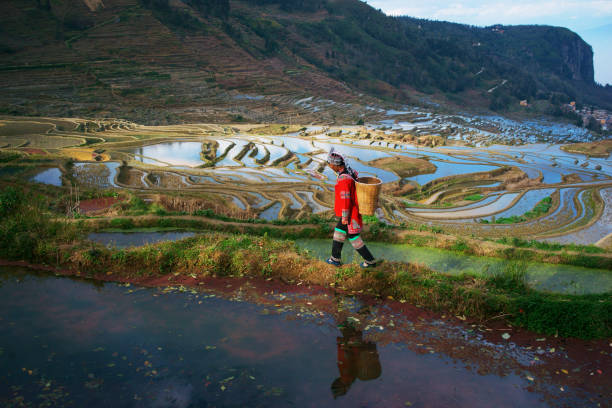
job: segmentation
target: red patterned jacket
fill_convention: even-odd
[[[362,226],[362,218],[359,211],[355,187],[355,181],[348,173],[344,172],[338,176],[335,188],[335,215],[342,218],[343,223],[348,222],[348,234],[356,234],[361,232]],[[357,177],[357,172],[354,173]]]

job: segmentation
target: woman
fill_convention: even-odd
[[[376,266],[376,261],[368,249],[360,236],[362,225],[362,219],[359,209],[355,189],[355,182],[358,177],[358,173],[349,167],[344,157],[332,148],[327,159],[328,166],[338,175],[335,187],[335,214],[339,219],[334,231],[332,249],[332,255],[326,262],[335,266],[341,266],[341,253],[344,242],[347,238],[355,250],[363,257],[364,261],[360,266],[364,268]]]

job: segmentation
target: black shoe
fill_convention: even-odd
[[[360,264],[360,267],[365,269],[366,268],[372,268],[377,266],[381,264],[379,263],[382,263],[382,260],[376,260],[372,262],[369,262],[365,261]]]
[[[343,264],[342,263],[331,258],[330,258],[326,260],[327,263],[334,266],[339,267]]]

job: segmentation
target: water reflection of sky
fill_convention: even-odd
[[[539,189],[537,190],[531,190],[526,192],[517,203],[507,210],[495,215],[496,220],[504,217],[521,216],[527,212],[533,210],[536,205],[543,199],[550,196],[556,189]]]
[[[597,242],[612,233],[612,188],[606,188],[601,190],[601,194],[603,201],[606,205],[600,218],[590,226],[571,233],[564,234],[560,236],[543,239],[541,241],[556,242],[566,244],[573,243],[587,245],[598,243]]]
[[[475,407],[506,406],[508,401],[517,406],[544,407],[553,403],[564,380],[543,374],[559,363],[557,356],[541,355],[537,365],[532,365],[535,354],[531,348],[504,341],[499,335],[486,337],[450,320],[441,320],[410,306],[405,316],[374,304],[366,307],[357,300],[312,292],[296,293],[258,289],[256,281],[243,286],[237,281],[226,282],[237,289],[224,295],[214,291],[166,291],[108,284],[100,285],[52,277],[35,277],[18,271],[19,281],[2,269],[0,312],[5,323],[0,328],[0,358],[5,379],[0,383],[0,396],[23,397],[25,403],[39,403],[42,395],[55,406],[67,405],[97,407],[120,406],[148,407],[231,406],[273,407],[298,406],[398,406]],[[600,388],[589,392],[568,386],[562,400],[579,407],[593,397],[602,401]],[[574,358],[572,346],[566,351]],[[309,306],[304,298],[316,304]]]
[[[36,182],[57,186],[61,186],[62,184],[61,176],[62,174],[59,168],[50,168],[42,171],[33,177],[32,180]]]
[[[164,162],[173,165],[183,165],[193,167],[203,164],[200,155],[202,148],[202,142],[168,142],[145,146],[131,150],[132,153],[136,155],[135,159],[147,164],[160,164],[157,162]]]
[[[423,174],[407,178],[408,180],[412,180],[422,185],[423,185],[431,181],[442,177],[449,176],[481,172],[493,170],[499,167],[496,166],[479,164],[472,164],[452,163],[434,160],[429,161],[437,167],[436,172],[429,174]]]

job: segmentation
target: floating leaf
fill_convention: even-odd
[[[561,373],[562,372],[567,375],[568,374],[570,373],[565,369],[561,369]]]
[[[532,381],[533,383],[534,379],[534,378],[530,376],[525,377],[530,381]]]

